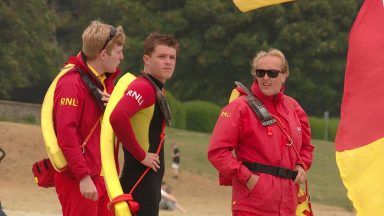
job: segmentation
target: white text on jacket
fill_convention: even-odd
[[[144,101],[141,94],[137,93],[138,92],[131,90],[127,90],[129,91],[125,94],[129,96],[130,96],[135,99],[138,103],[139,105],[143,105],[142,104]]]

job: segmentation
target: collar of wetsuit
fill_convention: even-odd
[[[154,81],[154,82],[157,86],[158,87],[161,89],[163,89],[164,85],[163,83],[158,80],[153,76],[150,74],[147,75]]]

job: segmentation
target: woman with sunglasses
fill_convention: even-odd
[[[224,107],[218,119],[212,135],[208,151],[208,159],[219,172],[221,185],[232,185],[232,215],[237,216],[276,216],[281,215],[294,216],[297,205],[298,184],[306,182],[306,171],[311,165],[314,147],[310,143],[311,134],[307,116],[305,112],[297,102],[291,97],[284,95],[284,85],[289,75],[289,69],[288,64],[283,53],[275,48],[267,51],[261,51],[253,58],[251,73],[255,78],[251,88],[251,95],[259,100],[273,121],[262,122],[250,105],[245,91],[239,88],[236,89],[240,96]],[[298,153],[293,150],[294,146]]]

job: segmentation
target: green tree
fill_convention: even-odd
[[[230,1],[213,0],[209,1],[199,0],[189,0],[179,1],[165,0],[160,2],[156,0],[141,1],[137,0],[130,0],[123,9],[128,16],[124,16],[122,22],[127,26],[129,51],[126,57],[129,64],[130,70],[137,71],[141,68],[141,53],[142,41],[147,34],[152,31],[168,32],[175,34],[181,43],[176,72],[169,84],[170,90],[175,93],[175,97],[184,101],[198,99],[212,101],[224,105],[236,79],[251,84],[250,68],[249,63],[258,50],[274,47],[280,49],[286,54],[291,67],[291,75],[287,83],[287,93],[298,99],[310,114],[321,115],[323,111],[330,110],[334,116],[338,113],[341,98],[346,54],[348,32],[361,2],[360,0],[344,0],[338,1],[324,0],[302,1],[264,8],[246,13],[239,12]]]
[[[64,1],[60,0],[50,0],[49,3],[50,7],[54,10],[59,19],[57,23],[56,37],[59,44],[60,48],[64,50],[66,54],[66,56],[75,55],[82,49],[82,34],[85,28],[94,20],[98,20],[115,26],[123,24],[122,20],[126,15],[124,12],[128,6],[127,0],[95,0],[91,1],[87,0],[68,0]],[[121,66],[124,70],[127,69],[126,65],[128,65],[127,61],[123,61]]]
[[[320,1],[301,1],[296,4],[292,4],[286,7],[284,20],[274,23],[280,30],[277,35],[276,40],[272,41],[272,46],[277,47],[281,47],[286,54],[290,65],[291,74],[287,82],[287,90],[289,94],[293,96],[301,102],[306,110],[313,114],[321,116],[324,111],[329,110],[334,115],[338,113],[342,94],[344,73],[347,48],[347,39],[349,30],[356,14],[357,2],[353,0],[334,1],[328,0],[322,0]]]
[[[46,1],[42,0],[30,0],[20,1],[22,0],[6,1],[2,0],[0,3],[0,34],[0,56],[3,56],[0,60],[0,98],[27,101],[35,101],[41,99],[48,84],[63,58],[60,52],[56,45],[55,32],[55,24],[56,16],[47,6]]]
[[[287,94],[291,95],[299,101],[310,115],[322,115],[322,111],[329,110],[332,115],[338,115],[342,93],[348,33],[359,8],[363,0],[325,0],[295,1],[290,3],[263,8],[242,14],[231,1],[223,0],[144,0],[77,0],[21,1],[10,1],[0,0],[0,22],[3,27],[0,31],[0,53],[4,56],[1,60],[0,70],[1,98],[17,98],[12,92],[22,95],[33,86],[42,86],[39,91],[44,91],[63,60],[63,56],[75,55],[81,48],[81,35],[84,28],[93,20],[98,19],[114,25],[123,25],[127,36],[125,59],[121,65],[122,71],[131,71],[138,75],[142,65],[143,39],[152,31],[175,34],[181,43],[175,75],[167,84],[167,88],[174,93],[175,98],[183,101],[196,100],[207,100],[224,106],[236,79],[251,85],[250,62],[258,50],[274,47],[284,51],[290,64],[290,76],[287,83]],[[64,50],[66,54],[60,55],[60,50]]]

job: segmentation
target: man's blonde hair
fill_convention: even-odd
[[[287,61],[284,55],[281,51],[277,49],[272,48],[267,51],[259,51],[253,59],[251,63],[251,73],[255,78],[256,74],[256,69],[258,69],[258,63],[261,58],[268,56],[274,56],[280,58],[282,64],[281,67],[282,73],[287,73],[287,78],[289,75],[289,66]]]
[[[103,47],[109,38],[112,31],[116,31],[116,35],[112,37],[110,41],[106,45],[104,48],[109,56],[111,51],[115,44],[120,46],[125,44],[125,34],[123,30],[122,26],[114,27],[111,25],[105,24],[99,21],[92,21],[88,27],[84,31],[82,35],[83,45],[82,51],[89,60],[95,59],[99,53],[103,50]]]

